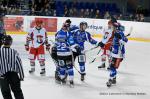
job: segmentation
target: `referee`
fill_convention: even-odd
[[[12,43],[12,39],[11,36],[7,35],[6,35],[3,40],[3,47],[0,48],[0,85],[2,94],[4,99],[13,99],[11,93],[11,89],[14,94],[15,99],[24,99],[24,98],[21,88],[21,83],[20,81],[24,79],[24,74],[22,66],[22,62],[19,56],[17,51],[11,48],[10,47]]]

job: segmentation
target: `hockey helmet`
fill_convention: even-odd
[[[117,28],[121,31],[125,31],[125,27],[122,25],[121,25]]]
[[[42,20],[38,19],[35,20],[36,25],[40,25],[44,22]]]
[[[11,46],[11,45],[13,41],[12,37],[10,35],[6,35],[5,37],[4,35],[3,44],[7,46]]]
[[[88,26],[87,22],[84,21],[80,23],[80,27],[82,25],[86,25],[86,28]]]
[[[69,19],[68,19],[64,22],[67,23],[71,24],[71,20]]]

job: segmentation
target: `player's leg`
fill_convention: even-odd
[[[74,60],[73,61],[72,56],[68,56],[68,58],[66,60],[67,73],[69,77],[69,81],[70,85],[74,85],[74,73],[73,68],[74,62],[73,64]]]
[[[41,69],[41,70],[40,74],[43,75],[45,75],[46,72],[45,67],[45,53],[44,46],[42,44],[38,49],[38,50],[37,54],[38,52],[37,57],[38,58]]]
[[[106,60],[106,55],[103,51],[103,54],[101,56],[101,64],[102,65],[98,66],[99,69],[107,67],[106,66],[105,64]]]
[[[80,68],[81,77],[81,81],[84,81],[85,75],[86,75],[85,68],[86,57],[85,54],[82,54],[78,56],[78,60]]]
[[[107,83],[108,88],[109,87],[113,84],[116,84],[116,80],[117,72],[118,67],[119,67],[122,60],[122,58],[114,58],[114,56],[111,60],[110,69],[110,77],[108,82]]]
[[[57,56],[57,49],[54,45],[51,49],[51,56],[56,67],[55,74],[55,80],[60,80],[59,73],[58,59]]]
[[[58,71],[59,75],[58,75],[60,79],[60,82],[63,84],[67,83],[66,82],[66,67],[65,60],[58,59],[59,69]]]
[[[29,54],[30,63],[31,69],[30,68],[29,73],[31,73],[35,72],[35,62],[36,56],[37,52],[36,54],[36,49],[32,47],[31,48]]]
[[[107,70],[110,70],[111,60],[111,55],[109,54],[111,54],[110,50],[107,50],[107,54],[106,55],[108,59],[108,64],[109,64],[107,68]]]

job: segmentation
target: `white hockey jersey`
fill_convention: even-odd
[[[114,36],[113,31],[114,30],[110,28],[106,28],[104,31],[104,35],[102,39],[102,43],[105,44],[112,42],[113,36]]]
[[[45,28],[38,29],[34,27],[35,28],[31,28],[27,36],[27,39],[30,39],[30,46],[36,48],[37,48],[41,45],[44,45],[45,41],[46,43],[47,37],[47,33]]]

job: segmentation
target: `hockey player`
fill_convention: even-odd
[[[101,61],[102,63],[99,67],[98,65],[98,69],[107,67],[105,66],[106,58],[107,56],[109,63],[110,61],[110,49],[112,45],[112,43],[114,36],[114,28],[112,20],[111,20],[109,21],[108,22],[108,29],[107,27],[104,31],[104,35],[102,39],[102,41],[105,45],[102,49]],[[108,66],[107,69],[110,69]]]
[[[59,69],[58,70],[60,78],[61,83],[66,83],[66,73],[68,74],[69,78],[69,82],[71,86],[74,85],[73,79],[74,77],[73,64],[74,66],[73,54],[71,48],[74,44],[74,41],[72,36],[70,32],[69,31],[69,24],[65,23],[64,22],[62,29],[56,33],[55,38],[56,36],[56,44],[55,44],[57,52],[57,57]]]
[[[79,29],[79,27],[75,25],[73,25],[72,26],[71,21],[72,20],[68,19],[64,22],[69,25],[69,31],[72,32],[78,29]]]
[[[123,30],[124,32],[124,26],[121,25],[117,23],[113,24],[115,25],[115,30],[114,37],[112,45],[111,57],[110,70],[110,77],[108,82],[106,83],[109,88],[112,84],[116,84],[117,69],[119,68],[120,64],[124,58],[125,54],[125,42],[126,44],[128,40],[126,36],[125,37]]]
[[[81,22],[80,25],[80,29],[79,29],[75,31],[74,31],[73,35],[75,43],[79,45],[75,47],[77,48],[74,48],[77,50],[73,50],[74,56],[74,60],[78,55],[78,61],[80,68],[81,77],[81,81],[84,81],[84,76],[86,75],[85,70],[85,66],[86,58],[84,48],[85,50],[84,45],[84,44],[86,41],[94,45],[96,45],[102,47],[105,45],[101,42],[98,42],[94,40],[91,36],[89,32],[85,31],[88,25],[87,22]]]
[[[25,47],[26,51],[29,51],[29,56],[31,68],[31,70],[29,70],[29,73],[34,73],[35,71],[35,62],[36,58],[37,58],[39,62],[41,67],[41,71],[40,73],[41,75],[45,75],[45,54],[44,45],[46,45],[46,50],[48,51],[50,48],[50,44],[48,43],[48,39],[46,31],[46,29],[42,27],[42,22],[43,24],[42,20],[39,19],[34,21],[36,21],[36,26],[33,28],[31,28],[27,36],[26,41]]]
[[[59,69],[57,55],[57,48],[55,47],[57,47],[55,44],[53,47],[52,45],[51,52],[51,56],[56,66],[55,77],[56,81],[59,81],[60,80],[59,73]],[[71,32],[77,29],[80,29],[75,25],[71,25],[71,21],[72,20],[68,19],[63,23],[68,25],[67,26],[68,32]],[[54,36],[57,36],[57,32],[56,35]],[[62,28],[64,26],[63,24]],[[67,78],[67,75],[66,76]]]

